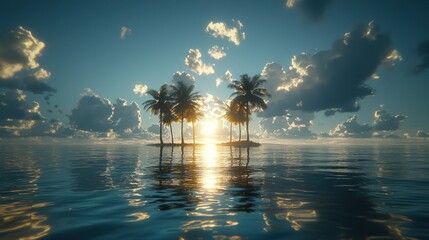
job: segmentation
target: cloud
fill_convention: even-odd
[[[372,137],[373,127],[368,124],[359,124],[357,121],[357,117],[358,116],[354,115],[348,119],[344,122],[339,124],[334,128],[336,129],[331,130],[329,134],[330,136],[341,137]]]
[[[418,44],[416,51],[417,53],[417,55],[421,58],[421,62],[420,64],[416,66],[415,73],[420,73],[426,69],[429,68],[429,40],[425,40]]]
[[[182,82],[186,85],[189,86],[194,84],[195,82],[195,78],[191,75],[183,71],[184,72],[177,72],[173,75],[172,82],[173,85],[177,83],[178,82]]]
[[[24,87],[23,85],[22,89],[30,91],[36,94],[42,94],[46,92],[50,92],[52,93],[56,92],[56,89],[55,89],[48,84],[44,79],[50,76],[49,72],[44,73],[36,72],[35,74],[31,74],[23,78]]]
[[[138,84],[137,83],[134,87],[133,91],[134,93],[139,95],[142,96],[146,94],[148,90],[148,86],[146,85]]]
[[[217,60],[218,60],[226,56],[227,55],[225,51],[224,52],[224,47],[220,47],[216,45],[212,46],[208,51],[209,55],[213,58]]]
[[[259,131],[257,135],[262,138],[278,138],[282,139],[286,138],[291,139],[295,139],[314,138],[315,134],[308,129],[313,123],[315,117],[313,113],[308,113],[300,111],[289,111],[283,116],[276,116],[269,118],[262,118],[259,122]]]
[[[14,90],[15,89],[26,90],[31,92],[35,94],[53,93],[57,91],[47,83],[47,78],[49,78],[50,74],[49,72],[43,69],[41,69],[34,73],[26,75],[21,79],[16,78],[12,79],[0,79],[0,88],[5,88]]]
[[[147,130],[149,133],[158,134],[159,136],[159,124],[153,124],[147,128]]]
[[[376,110],[374,114],[374,121],[372,125],[368,124],[361,124],[357,122],[357,116],[352,116],[344,122],[337,125],[334,129],[329,132],[329,136],[334,137],[371,137],[392,138],[396,138],[401,136],[396,133],[400,128],[400,124],[407,118],[403,115],[392,116],[384,110]]]
[[[28,90],[36,94],[41,94],[45,92],[56,92],[56,90],[47,84],[47,79],[50,77],[51,73],[42,68],[38,69],[38,70],[23,77],[18,75],[19,72],[30,69],[35,69],[39,67],[39,63],[35,59],[40,56],[45,46],[46,45],[32,35],[31,31],[27,30],[20,26],[17,30],[10,31],[0,35],[0,88]]]
[[[190,49],[188,54],[185,60],[186,65],[194,72],[200,75],[204,74],[205,75],[213,74],[214,72],[214,64],[207,64],[202,62],[201,57],[202,57],[201,52],[197,49]]]
[[[41,68],[32,75],[38,80],[42,79],[46,79],[50,77],[51,75],[51,73],[46,70],[42,68]]]
[[[400,125],[400,123],[404,121],[407,117],[407,116],[402,115],[398,115],[392,116],[385,111],[383,110],[376,110],[374,114],[374,129],[378,131],[394,131],[399,129]]]
[[[376,73],[379,66],[385,66],[399,60],[399,55],[393,56],[398,53],[391,45],[390,35],[381,32],[374,22],[360,26],[350,32],[345,34],[343,38],[336,40],[330,50],[320,51],[314,54],[302,53],[292,58],[290,67],[286,70],[277,63],[268,63],[261,72],[262,76],[268,80],[266,84],[267,88],[272,95],[267,111],[258,114],[267,117],[284,115],[285,110],[300,110],[308,112],[326,111],[325,115],[331,115],[337,112],[355,112],[360,109],[359,100],[374,94],[374,90],[365,83]]]
[[[113,106],[113,115],[111,119],[113,123],[114,130],[120,132],[135,131],[140,128],[141,122],[141,110],[139,106],[135,101],[130,104],[128,104],[126,100],[119,98]]]
[[[0,35],[0,78],[7,79],[14,77],[15,73],[16,73],[24,69],[34,69],[40,66],[36,59],[40,55],[45,46],[43,42],[39,40],[32,35],[31,31],[27,30],[22,27],[18,27],[18,29],[7,32]]]
[[[70,116],[69,115],[70,124],[74,127],[79,130],[91,131],[102,132],[109,132],[113,127],[111,118],[113,114],[113,107],[110,101],[92,93],[92,90],[88,89],[81,97],[79,101],[77,106],[73,109]]]
[[[245,40],[245,33],[240,30],[245,26],[238,20],[234,20],[233,18],[234,27],[230,28],[224,23],[222,22],[210,22],[207,26],[205,30],[207,32],[216,38],[220,37],[221,38],[227,38],[229,42],[233,42],[236,46],[240,45],[241,40]]]
[[[427,132],[421,131],[423,130],[418,130],[416,133],[416,137],[421,138],[429,138],[429,133]]]
[[[110,100],[101,97],[95,93],[90,89],[85,89],[76,107],[72,111],[69,117],[70,123],[72,127],[70,135],[77,137],[92,138],[143,138],[147,139],[151,138],[145,130],[141,129],[141,110],[138,104],[135,102],[128,103],[125,99],[118,98],[113,105]]]
[[[218,87],[222,82],[227,81],[231,82],[233,79],[232,73],[228,70],[227,70],[224,75],[224,76],[216,78],[216,86]]]
[[[43,118],[39,110],[39,104],[36,102],[31,103],[31,104],[26,101],[26,96],[22,90],[11,90],[6,92],[0,92],[0,121],[9,120],[39,120],[43,119]]]
[[[333,1],[331,0],[287,0],[286,5],[289,8],[297,9],[307,17],[311,20],[315,21],[320,20],[329,4]]]
[[[35,102],[27,102],[26,96],[22,90],[14,89],[16,90],[9,90],[5,92],[0,92],[0,137],[12,137],[35,136],[52,136],[58,132],[62,125],[62,122],[55,120],[45,120],[47,119],[41,115],[39,103]]]
[[[122,26],[120,30],[120,37],[121,39],[125,39],[127,37],[125,36],[131,34],[131,29],[125,26]]]

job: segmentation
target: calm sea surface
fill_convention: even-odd
[[[84,145],[48,144],[0,144],[0,239],[236,239],[429,239],[429,142],[411,143],[403,144],[331,145],[265,145],[251,149],[208,145],[193,147],[158,147],[137,145],[93,144]]]

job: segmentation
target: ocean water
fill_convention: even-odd
[[[1,143],[0,148],[0,239],[235,239],[429,239],[429,145],[427,141],[416,143],[410,141],[405,143],[375,144],[357,144],[263,145],[259,147],[244,148],[210,145],[191,147],[157,147],[138,144],[79,144]]]

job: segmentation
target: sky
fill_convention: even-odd
[[[92,137],[121,138],[156,138],[158,118],[143,110],[142,103],[151,98],[144,93],[148,89],[158,89],[163,83],[172,84],[180,80],[189,81],[205,98],[203,106],[207,117],[199,125],[199,133],[226,138],[229,133],[229,124],[221,119],[222,102],[227,101],[233,91],[227,87],[229,82],[240,78],[241,74],[260,75],[267,80],[265,86],[271,94],[267,111],[252,114],[251,137],[272,139],[349,137],[368,138],[380,138],[429,137],[429,96],[427,92],[429,88],[429,2],[424,0],[402,1],[398,0],[362,1],[319,0],[225,1],[31,1],[15,0],[1,3],[0,14],[0,138],[42,136],[87,138]],[[173,124],[176,134],[179,125]]]

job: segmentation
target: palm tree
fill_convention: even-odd
[[[246,115],[246,124],[247,142],[249,142],[249,126],[250,116],[252,112],[260,109],[264,110],[268,107],[263,98],[270,97],[270,95],[265,88],[262,87],[262,84],[266,82],[266,79],[262,79],[260,75],[256,75],[251,78],[246,74],[240,76],[240,80],[235,80],[230,83],[228,87],[236,90],[231,95],[231,97],[234,97],[232,101],[233,104],[243,104]]]
[[[234,108],[230,105],[232,104],[226,104],[224,108],[225,113],[224,113],[223,117],[229,122],[230,122],[230,143],[232,143],[232,125],[236,123],[235,118],[235,113]]]
[[[168,125],[170,129],[171,141],[172,145],[174,145],[174,139],[172,127],[172,123],[178,121],[178,119],[176,115],[171,111],[171,104],[168,105],[170,105],[169,107],[170,111],[165,112],[163,116],[163,122],[167,127]]]
[[[194,107],[190,109],[189,110],[186,117],[186,120],[191,122],[192,123],[192,127],[193,143],[195,146],[195,124],[196,122],[204,117],[204,113],[203,112],[199,110],[200,105],[198,105],[198,108],[194,108]]]
[[[232,125],[238,125],[239,127],[239,141],[241,141],[241,124],[245,123],[246,121],[246,117],[244,109],[244,104],[236,103],[231,102],[230,104],[225,106],[224,109],[225,112],[223,116],[226,120],[230,122],[230,144],[232,141]]]
[[[174,113],[177,115],[181,123],[181,144],[184,145],[183,126],[185,118],[190,110],[191,109],[198,109],[199,107],[198,101],[201,97],[198,92],[193,92],[195,85],[191,85],[189,86],[182,82],[177,82],[177,84],[172,86],[172,90],[173,108]]]
[[[145,110],[147,111],[149,110],[153,114],[158,115],[159,113],[160,133],[160,144],[163,144],[162,134],[163,120],[163,116],[166,112],[171,111],[170,105],[170,101],[171,99],[168,93],[166,84],[165,84],[160,87],[159,91],[158,91],[151,89],[147,91],[147,94],[151,95],[153,99],[145,101],[143,104]]]

